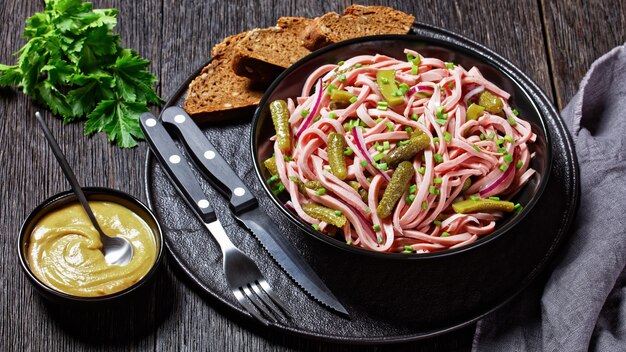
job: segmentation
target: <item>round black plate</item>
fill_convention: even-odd
[[[350,292],[334,291],[335,295],[345,304],[350,314],[350,319],[343,318],[324,308],[307,296],[270,258],[255,238],[234,220],[231,215],[226,201],[197,173],[199,179],[220,220],[233,242],[256,262],[274,289],[287,303],[292,312],[292,318],[271,327],[281,331],[328,341],[362,344],[375,344],[401,342],[420,339],[444,333],[469,324],[501,306],[527,286],[546,265],[567,232],[577,209],[579,194],[579,174],[572,141],[563,122],[546,96],[528,77],[516,71],[521,85],[527,88],[531,97],[546,119],[553,146],[553,162],[549,182],[541,199],[524,221],[542,225],[546,249],[545,254],[525,280],[519,282],[518,289],[502,297],[497,306],[471,307],[471,312],[463,318],[424,328],[377,317],[364,309],[362,304],[350,304]],[[224,281],[220,249],[180,197],[155,159],[147,153],[145,181],[149,204],[161,222],[166,245],[172,257],[193,282],[210,297],[221,303],[240,318],[252,318],[239,305]],[[316,260],[311,243],[303,232],[286,218],[265,194],[255,174],[249,149],[250,119],[203,126],[206,135],[258,198],[261,206],[276,222],[282,231],[297,247],[305,258],[313,264]],[[415,24],[413,28],[414,34],[427,40],[432,39],[443,40],[471,48],[484,57],[504,62],[515,69],[508,61],[481,45],[456,34],[427,25]],[[195,77],[195,72],[180,87],[166,106],[182,106],[189,82]]]

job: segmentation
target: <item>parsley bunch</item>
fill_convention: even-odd
[[[91,3],[78,0],[47,0],[43,11],[27,19],[24,35],[30,41],[15,54],[19,56],[16,66],[0,65],[0,86],[18,86],[26,94],[49,107],[54,114],[61,116],[66,124],[87,116],[84,132],[88,135],[105,131],[110,142],[116,142],[120,147],[129,148],[137,145],[137,139],[145,138],[139,124],[139,114],[148,111],[148,104],[162,104],[163,100],[157,95],[153,88],[156,79],[146,68],[149,62],[138,56],[133,50],[121,47],[119,35],[112,33],[117,23],[117,9],[93,9]]]

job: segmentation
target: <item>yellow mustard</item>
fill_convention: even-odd
[[[56,210],[43,217],[36,225],[30,237],[28,248],[28,257],[30,268],[37,277],[51,288],[74,296],[90,297],[106,295],[126,289],[146,275],[155,261],[157,253],[155,237],[151,229],[143,219],[126,207],[113,202],[91,201],[89,203],[103,231],[110,236],[124,236],[133,246],[134,254],[132,260],[125,266],[111,265],[107,264],[101,251],[102,245],[99,236],[80,204],[74,203]]]

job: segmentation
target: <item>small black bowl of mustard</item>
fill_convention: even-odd
[[[102,245],[98,234],[72,191],[64,192],[51,197],[35,208],[23,223],[18,240],[18,253],[21,265],[28,278],[43,296],[54,301],[97,302],[107,301],[127,295],[146,285],[154,275],[162,262],[163,250],[163,239],[161,230],[155,216],[150,209],[133,196],[113,189],[94,187],[84,187],[84,191],[99,223],[104,232],[112,236],[124,236],[133,246],[134,254],[132,260],[125,266],[107,264],[101,250]]]

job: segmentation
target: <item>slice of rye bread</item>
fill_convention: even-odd
[[[304,31],[302,37],[303,45],[308,49],[312,51],[332,43],[363,36],[383,34],[407,34],[410,30],[415,20],[415,16],[384,6],[372,6],[352,5],[345,9],[343,17],[333,11],[315,19]]]
[[[233,70],[237,75],[247,77],[258,83],[267,84],[274,80],[282,71],[311,52],[303,46],[300,38],[301,34],[313,20],[300,17],[280,17],[276,26],[263,29],[256,29],[249,31],[247,35],[235,45],[232,64]]]
[[[188,93],[183,107],[194,120],[202,120],[219,121],[252,112],[264,94],[264,87],[257,87],[250,79],[236,75],[232,69],[233,47],[246,36],[248,32],[244,32],[226,38],[220,43],[214,46],[212,50],[212,60],[189,85]]]

